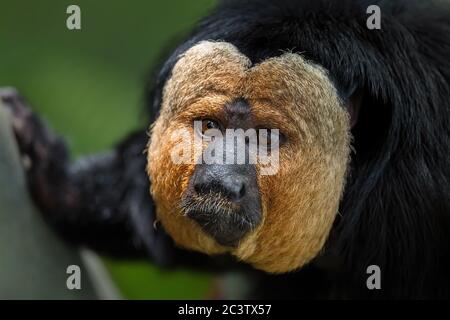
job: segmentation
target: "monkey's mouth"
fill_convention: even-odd
[[[195,221],[202,229],[206,233],[212,237],[221,245],[229,247],[237,247],[241,239],[248,233],[256,228],[260,221],[259,215],[251,215],[243,208],[235,206],[219,195],[211,195],[209,196],[188,196],[183,198],[181,205],[182,212]]]

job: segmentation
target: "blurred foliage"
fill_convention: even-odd
[[[57,0],[31,1],[18,0],[14,1],[2,1],[0,13],[0,86],[14,86],[29,100],[31,105],[60,133],[66,137],[75,156],[94,152],[111,147],[132,129],[146,124],[142,116],[144,80],[151,66],[156,63],[162,50],[182,35],[187,33],[197,20],[212,8],[214,0],[185,1],[181,0],[137,1],[61,1]],[[186,271],[164,272],[143,262],[118,262],[108,261],[107,265],[125,296],[129,298],[157,298],[161,299],[182,298],[203,298],[207,296],[210,286],[210,277],[202,274],[194,274]],[[69,31],[66,27],[66,9],[72,3],[81,7],[82,30]]]

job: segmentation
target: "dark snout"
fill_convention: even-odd
[[[198,164],[191,179],[188,192],[183,202],[183,208],[186,214],[200,225],[204,231],[212,236],[219,244],[227,246],[236,246],[243,237],[260,223],[261,219],[261,211],[259,191],[256,179],[256,171],[253,165],[246,164],[242,165],[212,164]]]
[[[234,203],[238,203],[245,198],[247,191],[251,193],[249,177],[244,173],[229,170],[225,165],[214,165],[206,166],[206,165],[198,169],[198,171],[194,177],[193,184],[195,192],[199,195],[207,195],[211,193],[219,194]]]

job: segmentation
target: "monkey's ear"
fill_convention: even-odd
[[[359,114],[361,107],[361,106],[363,99],[363,93],[361,90],[357,90],[347,99],[346,104],[347,110],[350,115],[350,127],[353,128],[356,124],[358,122]]]
[[[340,92],[341,98],[350,116],[350,127],[353,128],[356,124],[358,120],[360,110],[363,98],[363,94],[362,90],[355,85],[352,86],[343,90],[341,87],[339,91]]]

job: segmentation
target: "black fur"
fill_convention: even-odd
[[[353,128],[354,146],[349,177],[338,217],[323,254],[301,271],[284,276],[271,276],[255,271],[249,271],[249,280],[254,286],[254,297],[365,298],[450,298],[450,27],[450,6],[444,2],[420,1],[341,1],[318,0],[278,1],[261,0],[224,2],[198,25],[189,38],[175,49],[165,62],[148,90],[150,121],[156,120],[161,102],[162,89],[179,55],[200,40],[222,40],[232,43],[255,63],[290,50],[301,54],[326,68],[343,98],[355,88],[364,94],[358,124]],[[205,257],[175,249],[169,239],[151,228],[152,207],[144,170],[146,157],[139,152],[145,148],[146,135],[142,132],[121,145],[109,158],[94,161],[78,171],[74,180],[83,195],[79,201],[85,215],[79,215],[84,234],[79,232],[77,224],[71,224],[74,238],[94,247],[101,243],[104,250],[130,253],[131,248],[149,254],[157,261],[168,265],[198,260],[201,265],[215,266],[214,259]],[[382,289],[370,291],[366,287],[366,267],[372,264],[380,265],[382,273]],[[374,3],[380,6],[382,15],[382,30],[369,30],[366,26],[366,8]],[[113,246],[109,245],[112,238],[117,239]],[[62,211],[61,206],[53,211]],[[113,232],[120,232],[120,238]]]
[[[336,222],[328,247],[332,254],[339,257],[348,276],[339,290],[350,296],[417,297],[449,296],[450,279],[447,273],[450,269],[450,192],[449,188],[450,152],[450,10],[448,5],[422,1],[256,1],[229,1],[202,22],[192,36],[174,52],[163,67],[151,101],[153,118],[157,114],[162,87],[179,54],[200,40],[224,40],[235,45],[255,63],[288,50],[300,52],[309,59],[325,67],[335,81],[337,88],[344,92],[350,88],[359,88],[364,94],[359,122],[353,130],[355,151],[352,157],[351,174],[341,206],[341,215]],[[365,285],[366,267],[372,264],[378,264],[383,272],[383,290],[369,293]],[[373,4],[379,5],[382,13],[382,30],[368,30],[366,8]]]

